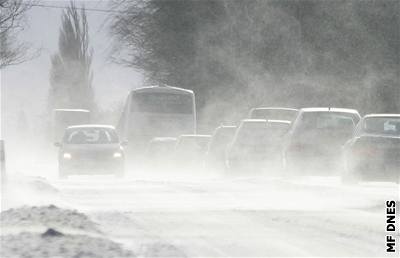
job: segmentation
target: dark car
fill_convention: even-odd
[[[207,151],[206,158],[206,168],[209,169],[224,170],[225,166],[225,162],[227,147],[232,141],[236,130],[236,126],[220,126],[215,129],[213,134]]]
[[[178,169],[188,169],[197,170],[202,168],[204,164],[204,160],[208,145],[211,139],[211,135],[202,135],[194,134],[192,135],[181,135],[178,139],[175,149],[174,155],[175,155],[174,161]]]
[[[338,172],[342,168],[341,164],[341,148],[352,136],[355,126],[360,121],[360,116],[358,112],[352,109],[330,108],[305,108],[300,110],[299,114],[285,139],[283,154],[283,162],[287,172],[293,172],[301,174],[313,174],[326,175]]]
[[[254,172],[275,170],[275,165],[281,163],[282,143],[282,139],[287,132],[290,126],[290,121],[280,120],[247,119],[246,119],[241,121],[241,123],[235,134],[234,138],[227,153],[227,165],[230,171],[238,172],[243,171],[254,171]]]
[[[365,116],[359,123],[353,136],[343,147],[343,156],[345,165],[345,169],[342,178],[344,183],[353,183],[361,180],[370,181],[389,181],[400,182],[400,114],[371,114]]]
[[[295,120],[298,114],[298,109],[291,108],[275,107],[260,107],[256,108],[252,108],[249,113],[248,118],[251,119],[257,119],[276,120],[286,120],[292,122]]]
[[[156,170],[170,168],[171,166],[173,155],[177,141],[177,139],[172,137],[154,137],[149,143],[145,153],[145,160],[147,169]]]
[[[56,143],[56,146],[60,146],[59,153],[59,177],[64,178],[70,175],[95,174],[114,174],[117,176],[122,176],[124,172],[124,151],[122,145],[126,145],[120,142],[113,126],[99,125],[80,125],[78,126],[71,126],[66,129],[61,143]]]

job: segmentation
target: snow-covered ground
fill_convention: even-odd
[[[174,257],[191,256],[213,257],[230,256],[242,257],[257,256],[326,256],[349,257],[386,256],[385,229],[386,224],[385,200],[399,200],[399,185],[388,183],[365,183],[354,186],[343,186],[338,177],[302,177],[296,178],[234,177],[212,174],[194,176],[160,173],[143,176],[131,175],[124,179],[116,179],[111,176],[76,176],[63,181],[54,178],[25,180],[22,194],[29,194],[24,202],[15,189],[9,191],[13,196],[4,196],[2,218],[2,244],[23,241],[25,249],[13,249],[7,245],[3,254],[21,254],[30,248],[25,242],[30,239],[36,243],[35,248],[42,251],[35,251],[36,257],[47,253],[50,257],[56,255],[67,257],[80,253],[89,257],[88,247],[102,246],[101,252],[94,252],[92,256],[110,256]],[[41,235],[50,228],[59,231],[64,237],[53,237],[51,244],[54,248],[50,250],[48,241]],[[15,215],[17,211],[22,214],[29,214],[29,223]],[[71,250],[64,251],[67,241]],[[24,203],[29,206],[18,209]],[[53,250],[64,250],[61,254]],[[82,245],[75,246],[80,240]]]

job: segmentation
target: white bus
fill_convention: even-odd
[[[120,136],[124,141],[128,141],[129,149],[133,149],[142,151],[147,145],[150,140],[155,137],[177,137],[183,134],[196,134],[196,119],[195,96],[191,90],[168,86],[151,86],[137,89],[131,91],[128,97],[121,117],[117,127],[118,132]]]
[[[75,125],[86,124],[90,123],[90,112],[89,110],[81,109],[54,109],[53,112],[53,122],[52,120],[53,126],[53,138],[54,142],[60,142],[61,139],[64,134],[65,129],[70,126]]]

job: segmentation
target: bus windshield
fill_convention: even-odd
[[[161,113],[189,114],[193,113],[193,101],[192,96],[188,95],[179,94],[173,93],[156,93],[139,93],[133,94],[132,98],[131,107],[131,112]]]

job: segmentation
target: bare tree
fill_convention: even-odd
[[[374,103],[361,98],[354,99],[354,95],[364,91],[368,85],[368,76],[386,74],[398,84],[399,72],[399,54],[400,0],[344,1],[296,0],[287,1],[244,0],[141,0],[129,1],[115,0],[109,4],[113,9],[110,26],[115,48],[112,58],[121,64],[141,70],[151,80],[189,88],[196,92],[196,103],[199,110],[208,105],[225,101],[233,105],[225,109],[228,115],[238,108],[264,104],[273,105],[318,105],[323,95],[325,103],[341,106],[351,106],[366,110],[375,108]],[[396,91],[399,87],[386,87],[384,95],[398,96]],[[395,105],[398,100],[389,100]],[[382,83],[376,87],[384,87]],[[237,96],[237,101],[232,100]]]
[[[6,67],[6,66],[20,63],[26,60],[26,53],[28,48],[26,44],[22,43],[17,43],[16,36],[19,31],[23,29],[23,19],[24,15],[32,6],[33,1],[15,0],[0,0],[0,65],[0,69]]]
[[[70,5],[63,13],[61,20],[61,25],[59,37],[59,51],[51,57],[50,85],[49,100],[49,109],[58,108],[80,108],[95,109],[94,96],[92,85],[93,74],[91,69],[92,57],[92,50],[89,46],[89,39],[88,24],[85,9],[82,7],[80,14],[72,1]]]

